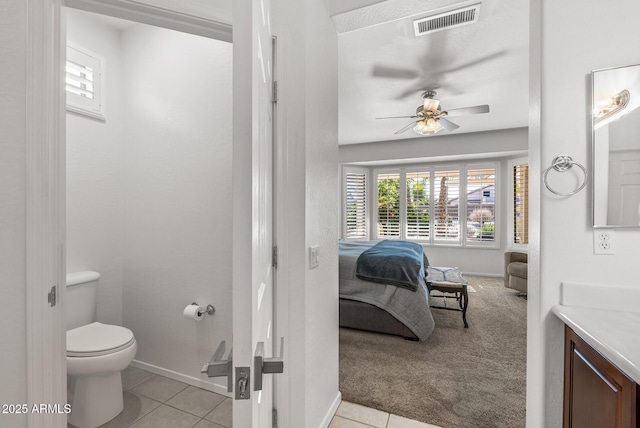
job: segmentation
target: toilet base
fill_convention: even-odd
[[[117,416],[124,409],[121,371],[111,373],[98,375],[71,377],[71,381],[75,383],[71,413],[68,419],[69,423],[79,428],[95,428],[109,421]]]

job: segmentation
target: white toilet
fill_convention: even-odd
[[[128,366],[136,354],[137,346],[133,333],[127,328],[95,322],[96,314],[97,288],[100,274],[91,271],[67,274],[67,285],[65,298],[67,339],[67,363],[68,387],[73,393],[72,407],[68,422],[80,428],[94,428],[105,423],[114,418],[123,410],[123,397],[121,371]]]

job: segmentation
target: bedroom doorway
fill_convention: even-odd
[[[527,401],[535,403],[539,394],[527,394],[527,345],[527,337],[537,335],[540,327],[527,322],[529,312],[535,318],[540,309],[537,297],[527,300],[505,286],[503,276],[505,252],[511,249],[510,236],[524,236],[525,221],[510,233],[509,222],[515,219],[508,206],[514,195],[508,191],[510,175],[509,161],[527,155],[530,148],[529,114],[533,106],[529,59],[536,53],[528,48],[535,38],[529,32],[531,3],[527,0],[513,2],[506,10],[493,0],[483,3],[479,19],[497,32],[486,32],[475,23],[462,27],[442,28],[430,34],[414,35],[412,25],[419,25],[418,15],[395,15],[393,20],[378,19],[373,26],[367,19],[378,6],[348,12],[349,21],[339,14],[333,21],[349,30],[339,34],[340,58],[340,161],[347,194],[342,200],[341,235],[347,242],[358,240],[399,239],[422,243],[431,264],[438,267],[459,267],[469,284],[468,330],[459,312],[431,309],[435,324],[434,333],[423,342],[408,342],[398,337],[347,329],[340,330],[340,387],[345,400],[441,426],[525,426]],[[487,115],[450,117],[457,127],[436,126],[424,133],[420,117],[466,106],[487,107]],[[440,10],[414,9],[412,13],[444,17],[459,11],[451,1]],[[496,118],[507,119],[498,111],[509,111],[509,125],[489,123]],[[373,365],[360,355],[376,354]],[[435,291],[431,293],[438,306],[445,306]],[[458,307],[458,301],[447,300],[447,306]],[[404,374],[397,367],[412,367]],[[530,236],[535,241],[535,222]],[[523,209],[536,208],[534,201]],[[363,316],[364,324],[375,325]],[[508,40],[496,34],[510,34]],[[543,378],[543,371],[537,371],[537,378]]]

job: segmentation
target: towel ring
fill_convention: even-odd
[[[573,161],[571,157],[567,155],[560,155],[553,159],[552,164],[544,172],[543,179],[544,177],[544,183],[548,190],[557,195],[562,196],[570,196],[576,194],[586,186],[588,175],[587,171],[585,167],[579,163]],[[571,169],[574,164],[581,168],[584,174],[584,181],[578,188],[571,192],[565,193],[559,192],[551,188],[547,182],[547,178],[548,174],[552,168],[559,172],[563,172],[567,171]]]

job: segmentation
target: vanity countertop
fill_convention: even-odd
[[[619,311],[608,309],[599,309],[576,306],[557,305],[552,308],[553,313],[578,334],[581,338],[587,342],[635,382],[640,384],[640,313]]]

